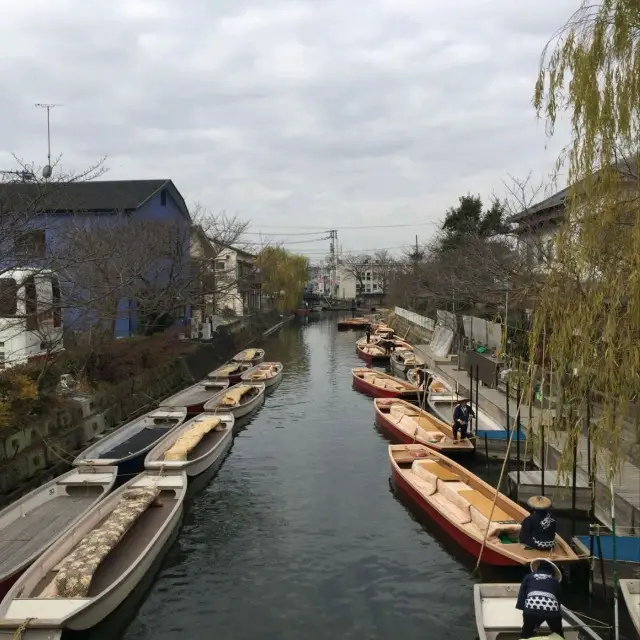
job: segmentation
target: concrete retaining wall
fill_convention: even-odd
[[[223,332],[190,354],[177,359],[161,368],[127,380],[100,393],[60,400],[59,408],[46,418],[0,437],[0,508],[68,469],[70,462],[95,438],[116,428],[125,422],[157,406],[158,402],[205,376],[255,339],[261,337],[265,329],[282,321],[279,315],[270,314],[265,317],[255,317],[253,323],[243,324],[236,333]]]

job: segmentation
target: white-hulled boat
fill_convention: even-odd
[[[233,356],[232,360],[236,362],[249,362],[254,365],[259,364],[264,361],[265,353],[264,349],[256,348],[250,348],[242,351]]]
[[[522,612],[515,607],[520,584],[497,584],[474,584],[474,603],[476,623],[479,640],[519,640],[523,621]],[[591,629],[574,613],[562,606],[562,621],[565,640],[603,640]],[[551,632],[545,622],[536,637],[547,635]]]
[[[40,486],[0,511],[0,600],[8,591],[20,574],[38,558],[51,544],[77,521],[84,514],[108,494],[116,481],[117,469],[114,465],[98,467],[74,469]]]
[[[65,630],[86,631],[99,623],[115,610],[133,590],[156,560],[180,523],[187,481],[186,474],[155,475],[144,471],[91,509],[47,550],[40,557],[17,581],[0,605],[0,637],[20,637],[24,640],[59,640]],[[23,635],[6,636],[21,630]]]
[[[160,403],[162,408],[170,407],[173,408],[186,407],[187,415],[192,416],[200,414],[204,409],[204,404],[210,399],[221,391],[230,386],[230,381],[227,377],[226,379],[205,379],[200,381],[164,400]]]
[[[633,623],[639,635],[640,635],[640,579],[620,579],[619,582],[621,592]]]
[[[119,475],[127,475],[131,477],[143,470],[145,456],[157,442],[173,429],[183,423],[188,415],[185,407],[161,407],[145,414],[117,428],[91,445],[79,454],[73,462],[74,466],[117,466]]]
[[[246,382],[264,382],[266,389],[268,389],[276,385],[282,380],[284,365],[280,362],[263,362],[242,374],[241,381]]]
[[[424,365],[423,359],[412,351],[406,350],[398,349],[390,354],[390,366],[394,374],[402,379],[406,379],[408,371]]]
[[[204,405],[205,412],[222,413],[232,413],[236,419],[247,415],[262,405],[265,399],[265,390],[266,388],[264,383],[241,383],[231,387],[215,396]]]
[[[232,414],[217,414],[205,413],[190,419],[157,444],[147,455],[145,459],[145,469],[163,473],[184,471],[191,477],[199,475],[220,461],[230,447],[235,420]]]

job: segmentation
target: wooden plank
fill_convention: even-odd
[[[489,499],[477,490],[472,489],[459,491],[459,495],[466,499],[469,503],[488,519],[491,517],[491,522],[514,522],[513,516],[503,510],[497,505],[493,507],[493,499]],[[491,514],[493,508],[493,515]]]
[[[427,461],[423,463],[425,469],[434,474],[440,479],[444,481],[460,481],[459,475],[453,472],[445,467],[441,465],[439,461]]]
[[[45,547],[96,500],[96,495],[89,497],[58,497],[51,500],[17,520],[0,532],[0,575],[3,575],[22,563],[34,553]]]

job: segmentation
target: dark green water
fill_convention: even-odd
[[[129,628],[116,634],[117,623],[112,625],[105,637],[130,640],[231,639],[318,640],[327,638],[464,640],[476,637],[472,594],[474,581],[515,581],[522,574],[483,572],[482,576],[471,576],[475,562],[448,545],[428,524],[418,520],[390,490],[386,440],[374,429],[372,400],[352,391],[350,369],[361,364],[355,355],[354,332],[336,332],[334,317],[304,326],[293,324],[266,341],[267,359],[283,361],[286,373],[281,385],[237,438],[217,477],[188,504],[181,533],[165,556],[154,583],[146,593],[139,593],[139,611],[118,613],[118,623]],[[588,607],[583,597],[574,606]]]

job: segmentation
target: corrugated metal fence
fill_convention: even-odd
[[[425,329],[432,331],[434,331],[435,327],[435,321],[432,319],[407,310],[399,307],[395,307],[395,313],[396,315]]]

